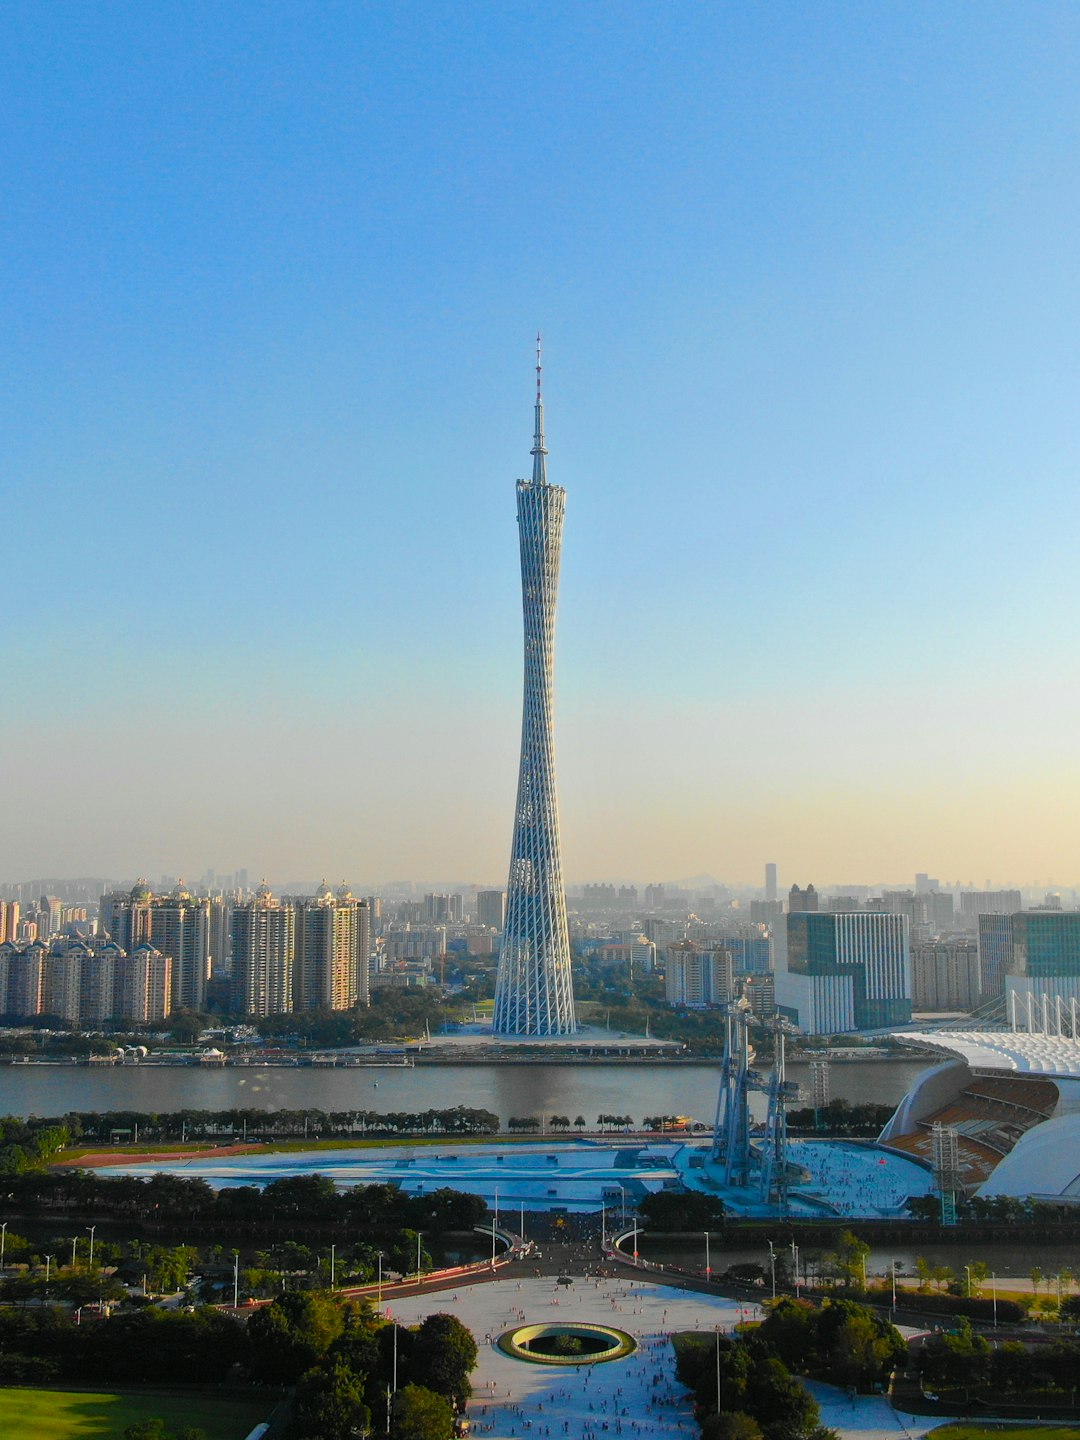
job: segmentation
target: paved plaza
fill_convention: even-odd
[[[512,1279],[413,1296],[398,1294],[385,1302],[382,1310],[399,1323],[412,1326],[431,1313],[452,1313],[475,1334],[479,1352],[469,1412],[475,1434],[497,1440],[560,1440],[601,1440],[606,1437],[697,1437],[690,1394],[676,1381],[674,1353],[668,1337],[673,1331],[731,1332],[739,1321],[762,1318],[759,1306],[642,1281],[632,1277],[599,1280],[576,1276],[572,1286],[559,1286],[555,1277]],[[639,1349],[625,1360],[578,1367],[551,1366],[514,1360],[496,1348],[494,1341],[505,1331],[527,1323],[571,1323],[575,1321],[611,1325],[635,1337]],[[884,1397],[861,1396],[852,1401],[844,1391],[816,1382],[806,1382],[821,1407],[821,1422],[851,1440],[917,1440],[944,1421],[939,1417],[916,1417],[895,1412]]]
[[[740,1319],[759,1318],[759,1309],[735,1301],[627,1279],[597,1280],[576,1276],[572,1286],[558,1286],[555,1278],[506,1280],[409,1298],[398,1295],[382,1307],[399,1323],[412,1325],[434,1311],[454,1314],[474,1333],[480,1350],[469,1411],[476,1434],[491,1438],[593,1440],[606,1436],[697,1436],[690,1395],[674,1378],[674,1353],[666,1336],[675,1330],[730,1331]],[[577,1321],[611,1325],[634,1336],[640,1348],[625,1360],[579,1367],[538,1365],[511,1359],[493,1346],[503,1331],[524,1323],[571,1323]]]

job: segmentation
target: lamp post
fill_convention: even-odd
[[[234,1309],[238,1308],[238,1277],[239,1255],[239,1251],[234,1251],[234,1273],[233,1277],[234,1281],[234,1296],[233,1305]]]
[[[384,1254],[381,1250],[377,1252],[378,1270],[378,1285],[377,1304],[380,1309],[382,1304],[383,1262]]]
[[[96,1224],[87,1228],[90,1235],[89,1258],[88,1263],[89,1269],[93,1270],[93,1261],[94,1241],[96,1228]]]
[[[47,1291],[50,1279],[51,1268],[51,1264],[54,1257],[50,1255],[46,1255],[46,1278],[45,1282]]]
[[[710,1235],[708,1231],[704,1231],[705,1243],[705,1277],[707,1281],[711,1279]]]
[[[606,1247],[607,1243],[606,1234],[606,1205],[602,1205],[602,1227],[601,1244],[602,1254],[606,1253]]]
[[[335,1273],[336,1251],[336,1244],[331,1245],[330,1287],[332,1291],[335,1289]]]
[[[73,1273],[76,1265],[76,1251],[77,1237],[72,1237],[72,1253],[71,1266]]]
[[[890,1266],[891,1272],[892,1296],[892,1310],[895,1314],[896,1306],[896,1267],[897,1261],[893,1259]]]
[[[419,1287],[421,1272],[421,1240],[422,1232],[417,1231],[417,1284]]]
[[[717,1405],[719,1408],[721,1397],[720,1351],[720,1340],[721,1328],[719,1324],[716,1327],[716,1342],[715,1349],[716,1371],[716,1385]]]
[[[998,1324],[997,1306],[996,1283],[996,1274],[991,1273],[992,1289],[993,1311],[993,1325],[996,1330]]]
[[[799,1256],[799,1248],[793,1239],[790,1244],[793,1260],[794,1282],[796,1297],[798,1297],[800,1283],[798,1266]]]
[[[970,1264],[968,1264],[963,1267],[966,1273],[966,1288],[967,1298],[971,1298],[972,1291],[971,1268]]]
[[[0,1271],[4,1270],[4,1252],[6,1244],[6,1231],[8,1222],[4,1221],[0,1227]]]
[[[776,1279],[774,1243],[770,1240],[768,1241],[771,1284],[771,1297],[774,1301],[776,1297]]]

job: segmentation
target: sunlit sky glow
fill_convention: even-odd
[[[947,878],[1074,882],[1077,864],[1078,355],[1080,328],[1080,10],[1074,4],[241,4],[13,3],[0,15],[5,77],[0,512],[4,567],[0,877],[250,870],[254,875],[503,880],[510,841],[520,710],[520,606],[513,480],[529,470],[533,332],[544,330],[550,478],[569,490],[557,656],[559,774],[567,877],[756,879],[772,859],[785,880],[872,882],[927,871]]]

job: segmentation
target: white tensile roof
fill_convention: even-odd
[[[964,1059],[972,1068],[993,1069],[1036,1075],[1080,1077],[1080,1040],[1064,1037],[1006,1031],[950,1031],[933,1032],[894,1032],[893,1037],[920,1046],[949,1051]]]

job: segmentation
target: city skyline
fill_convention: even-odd
[[[1076,266],[1080,18],[1074,7],[919,6],[873,14],[842,6],[677,10],[642,2],[623,11],[479,6],[469,16],[342,6],[79,12],[13,3],[0,26],[10,68],[9,201],[0,228],[5,275],[4,510],[8,607],[1,648],[0,875],[193,872],[247,865],[253,876],[475,874],[492,882],[504,871],[519,722],[513,548],[501,490],[514,453],[527,338],[540,324],[553,362],[550,392],[575,515],[564,556],[558,725],[565,871],[569,879],[712,873],[754,884],[767,857],[785,874],[875,883],[884,875],[1055,876],[1073,869],[1080,684],[1067,664],[1080,592],[1070,542],[1080,523],[1072,377],[1080,298]]]

